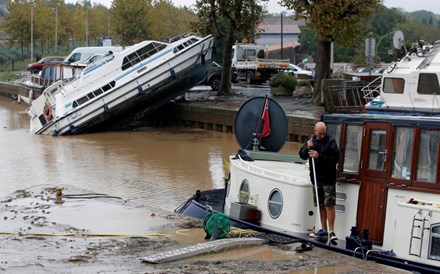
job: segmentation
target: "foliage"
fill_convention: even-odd
[[[297,84],[297,79],[291,74],[286,73],[282,71],[279,72],[279,73],[272,77],[269,81],[269,86],[273,87],[277,87],[281,86],[286,88],[289,90],[294,90]]]
[[[81,0],[74,4],[65,4],[65,0],[35,0],[36,6],[31,8],[31,1],[8,1],[6,14],[0,21],[0,32],[7,42],[7,47],[20,49],[20,55],[12,58],[24,59],[30,57],[31,29],[33,29],[34,55],[60,55],[60,49],[70,52],[73,48],[86,45],[86,40],[88,46],[101,46],[103,37],[111,37],[114,44],[131,44],[148,39],[164,40],[166,38],[187,32],[191,30],[190,22],[195,21],[197,18],[193,11],[186,8],[178,8],[173,6],[169,0],[135,0],[125,1],[117,0],[113,1],[113,6],[109,9],[90,0]],[[57,51],[55,54],[55,37],[57,37]],[[0,63],[6,60],[0,55]],[[33,20],[31,25],[31,10]]]
[[[123,46],[131,45],[142,41],[149,38],[150,31],[149,26],[151,25],[150,18],[152,7],[152,0],[133,0],[129,1],[123,0],[113,0],[111,12],[111,16],[115,23],[113,27],[116,36],[120,41]]]
[[[299,18],[304,18],[309,28],[314,29],[317,34],[317,49],[316,82],[316,88],[312,100],[316,103],[320,102],[321,90],[321,80],[330,78],[330,51],[331,43],[335,42],[344,46],[349,46],[355,43],[359,37],[365,32],[365,21],[374,11],[380,7],[382,0],[372,0],[368,1],[362,0],[319,1],[287,0],[281,0],[280,3],[288,8],[296,11]]]
[[[242,34],[241,39],[255,37],[257,30],[257,25],[262,19],[266,11],[263,3],[269,0],[232,0],[228,1],[224,0],[196,0],[196,6],[198,21],[194,24],[195,28],[203,34],[213,34],[217,41],[222,45],[223,59],[222,63],[224,68],[222,75],[222,83],[219,94],[231,95],[231,77],[230,73],[232,61],[232,47],[236,39],[236,34]]]

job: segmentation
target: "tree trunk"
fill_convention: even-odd
[[[321,104],[321,81],[324,79],[329,79],[331,75],[330,60],[331,56],[331,42],[324,41],[318,36],[316,43],[317,45],[317,58],[315,76],[315,82],[314,84],[315,88],[314,93],[312,98],[312,102],[316,104]]]
[[[223,37],[224,54],[223,55],[223,69],[222,74],[221,87],[217,95],[228,95],[228,96],[232,95],[231,79],[232,53],[232,47],[234,43],[234,40],[233,31],[229,31],[227,35]]]

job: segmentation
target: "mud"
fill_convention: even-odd
[[[301,243],[282,245],[267,245],[233,248],[219,252],[214,252],[168,263],[152,264],[141,262],[142,257],[191,245],[205,242],[201,221],[172,213],[159,210],[148,206],[132,205],[121,199],[66,186],[62,187],[63,194],[57,198],[55,186],[40,186],[15,192],[0,200],[0,269],[6,273],[317,273],[405,273],[400,270],[346,256],[315,247],[312,251],[298,253],[293,250]]]

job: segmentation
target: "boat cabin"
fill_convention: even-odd
[[[440,261],[440,178],[439,171],[440,117],[427,117],[368,114],[324,114],[321,119],[328,125],[328,133],[335,138],[340,149],[340,160],[338,166],[337,201],[337,226],[353,225],[360,229],[368,229],[370,238],[376,244],[412,259],[416,256],[428,261]]]

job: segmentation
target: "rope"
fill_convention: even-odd
[[[167,237],[171,235],[159,233],[145,234],[138,235],[124,234],[101,233],[60,233],[56,234],[44,233],[37,233],[15,232],[8,232],[0,231],[0,235],[8,235],[27,236],[60,237]]]

